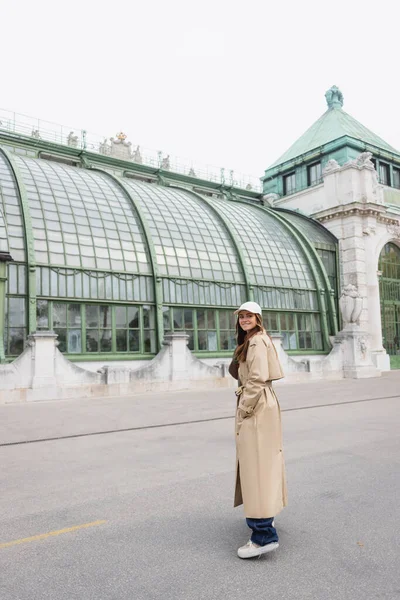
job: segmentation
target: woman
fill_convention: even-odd
[[[234,506],[244,505],[247,524],[252,531],[251,538],[247,544],[238,549],[238,557],[243,558],[251,558],[274,550],[279,547],[277,534],[274,524],[274,518],[287,503],[285,472],[282,444],[281,420],[279,404],[270,381],[282,378],[283,374],[276,351],[270,338],[263,327],[261,307],[255,302],[246,302],[234,313],[238,315],[237,326],[237,346],[229,372],[239,381],[237,409],[235,422],[237,458],[235,500]]]

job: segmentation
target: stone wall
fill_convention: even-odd
[[[236,387],[236,382],[228,373],[229,360],[224,360],[215,365],[207,365],[195,357],[187,347],[188,336],[183,333],[167,334],[162,350],[156,357],[142,367],[105,366],[95,373],[82,368],[65,358],[57,349],[56,334],[42,331],[29,336],[28,345],[22,355],[9,365],[0,365],[0,403],[91,397],[132,395],[145,392],[208,389],[220,387]],[[329,356],[290,358],[282,347],[282,338],[278,334],[272,337],[285,374],[285,383],[292,383],[317,379],[340,379],[344,377],[370,377],[380,375],[380,371],[373,366],[365,335],[357,324],[352,324],[333,341],[333,348]]]

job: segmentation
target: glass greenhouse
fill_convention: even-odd
[[[16,148],[0,146],[0,258],[0,332],[4,337],[4,350],[0,355],[0,360],[11,360],[21,353],[29,333],[38,330],[54,330],[58,335],[59,349],[73,361],[151,358],[160,350],[165,332],[184,331],[189,335],[189,347],[198,356],[208,358],[230,355],[235,344],[235,320],[232,312],[244,301],[252,298],[263,307],[265,323],[269,331],[282,333],[284,347],[290,352],[310,354],[328,352],[330,348],[329,336],[337,333],[337,245],[335,237],[318,223],[297,213],[263,206],[261,195],[182,177],[147,178],[148,170],[124,161],[87,154],[85,160],[63,160],[61,147],[54,144],[53,155],[43,159],[37,140],[34,150],[26,151],[20,139]]]

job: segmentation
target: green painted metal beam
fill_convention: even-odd
[[[332,308],[330,303],[328,308],[325,302],[325,295],[327,291],[330,299],[330,285],[328,280],[324,282],[327,287],[321,290],[319,283],[317,270],[313,260],[315,257],[316,263],[322,265],[318,257],[315,250],[309,242],[298,229],[273,211],[273,209],[251,203],[251,206],[255,206],[258,210],[271,216],[278,221],[289,231],[292,236],[299,244],[307,259],[316,284],[318,303],[321,315],[323,340],[324,350],[331,348],[331,343],[329,337],[329,330],[327,318],[327,311]],[[250,203],[243,200],[234,200],[239,203],[249,205]]]
[[[189,193],[206,205],[211,209],[226,229],[231,239],[240,261],[245,282],[248,299],[253,300],[254,296],[253,289],[254,283],[251,282],[245,258],[240,246],[240,244],[235,234],[232,230],[228,221],[222,214],[209,200],[192,190],[188,190],[179,186],[170,186],[170,187],[185,191],[187,193]]]
[[[139,203],[134,200],[129,189],[122,180],[121,178],[97,167],[90,166],[91,171],[97,171],[105,175],[114,181],[120,188],[126,196],[136,211],[139,219],[147,246],[153,275],[154,291],[154,295],[156,307],[157,346],[160,351],[164,337],[163,316],[163,301],[162,282],[158,267],[155,249],[152,237],[148,223]]]
[[[7,262],[0,262],[0,363],[5,363],[5,356],[3,340],[4,339],[5,311],[6,290],[7,274]]]
[[[37,322],[36,311],[36,263],[34,247],[34,240],[32,224],[27,193],[21,174],[12,154],[4,148],[0,147],[0,151],[8,162],[16,182],[19,194],[24,224],[26,259],[28,271],[27,285],[28,291],[28,334],[36,331]]]

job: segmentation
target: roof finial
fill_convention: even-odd
[[[329,110],[330,109],[343,106],[343,95],[342,93],[337,86],[333,85],[325,94],[326,99],[328,106]]]

